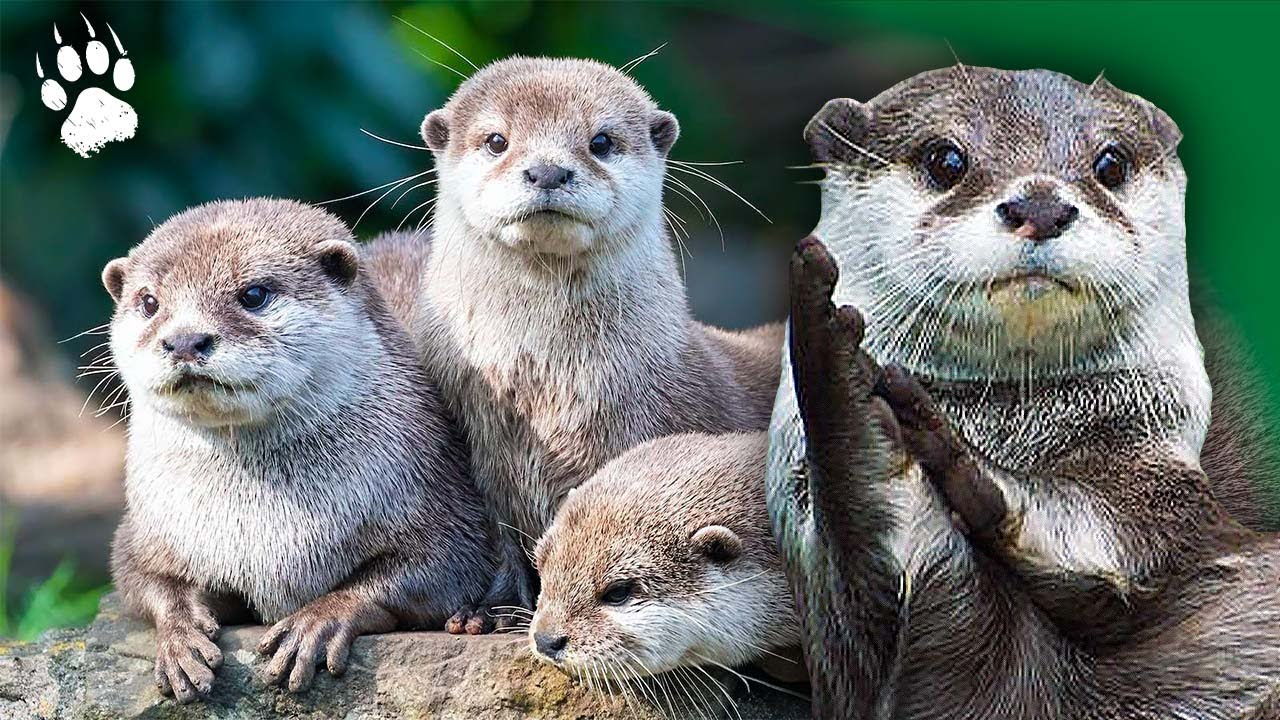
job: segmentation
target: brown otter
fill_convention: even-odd
[[[798,626],[775,540],[769,530],[763,483],[768,446],[765,432],[716,435],[680,434],[645,442],[605,464],[592,478],[569,493],[552,525],[538,541],[535,554],[542,588],[530,626],[530,650],[571,674],[584,674],[597,667],[617,668],[625,678],[653,675],[688,666],[733,666],[780,657],[778,653],[798,645]]]
[[[221,622],[251,618],[274,623],[259,650],[271,656],[266,676],[296,692],[309,685],[319,662],[338,675],[355,636],[403,627],[440,627],[455,610],[482,597],[493,575],[492,544],[480,496],[469,483],[465,450],[436,391],[417,363],[411,343],[384,308],[374,280],[365,273],[348,228],[323,210],[290,201],[260,199],[202,205],[167,220],[128,255],[106,265],[102,279],[117,304],[111,324],[111,348],[131,399],[126,485],[127,509],[113,546],[113,577],[129,608],[155,624],[159,646],[155,669],[157,686],[183,703],[209,692],[222,655],[213,641]]]
[[[1209,391],[1187,297],[1182,201],[1186,180],[1175,154],[1178,130],[1161,110],[1100,80],[1089,86],[1046,71],[1011,72],[960,67],[918,75],[866,104],[833,100],[812,121],[805,135],[828,173],[817,236],[831,243],[833,260],[815,239],[802,244],[793,266],[791,359],[772,426],[770,508],[798,597],[820,717],[1238,717],[1262,707],[1280,684],[1280,547],[1276,538],[1247,532],[1224,513],[1198,463],[1209,419]]]
[[[472,453],[474,474],[499,521],[532,540],[548,527],[563,497],[611,458],[644,440],[679,432],[727,432],[765,429],[775,391],[781,344],[781,325],[735,334],[694,321],[663,219],[662,194],[666,157],[678,135],[678,123],[633,80],[612,67],[592,61],[517,57],[490,64],[463,83],[445,107],[426,116],[421,133],[435,157],[439,184],[429,252],[412,251],[413,238],[398,237],[390,251],[425,260],[420,296],[414,307],[400,309],[433,376],[441,379],[443,394],[464,425]],[[504,569],[485,603],[450,622],[451,631],[483,632],[493,625],[485,609],[498,604],[534,605],[534,578],[515,536],[508,534]]]

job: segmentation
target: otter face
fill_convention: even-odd
[[[1057,73],[958,67],[918,75],[865,104],[849,100],[831,100],[806,127],[806,137],[817,159],[828,168],[819,234],[849,260],[841,269],[876,330],[881,352],[909,365],[923,357],[940,358],[959,367],[978,367],[990,378],[993,369],[1057,364],[1073,357],[1104,351],[1118,337],[1130,337],[1139,317],[1186,288],[1183,206],[1185,176],[1174,152],[1181,136],[1163,111],[1100,80],[1089,86]]]
[[[590,61],[536,58],[512,58],[486,66],[463,84],[444,108],[427,115],[421,133],[436,159],[441,194],[439,215],[464,223],[467,229],[508,247],[533,253],[571,256],[586,252],[612,240],[622,241],[642,227],[661,222],[660,207],[665,157],[678,136],[678,124],[672,114],[658,110],[641,86],[612,67]]]
[[[358,260],[348,229],[326,212],[290,201],[258,200],[214,203],[189,210],[162,224],[127,257],[114,260],[103,271],[103,282],[117,304],[111,325],[111,349],[132,401],[196,426],[221,427],[261,423],[292,407],[315,402],[317,395],[341,390],[340,363],[333,353],[360,330],[346,294],[356,277]]]
[[[759,597],[750,582],[763,574],[759,565],[743,557],[743,541],[733,530],[721,525],[707,525],[686,534],[659,532],[635,533],[623,513],[613,514],[598,506],[587,511],[570,508],[539,541],[536,555],[542,586],[531,627],[530,646],[535,655],[574,675],[615,663],[634,675],[647,675],[727,657],[743,662],[754,656],[756,637],[741,622],[726,623],[724,609],[755,601],[757,609],[771,607],[770,599]],[[600,533],[602,526],[613,523],[615,528],[629,527],[627,532]]]

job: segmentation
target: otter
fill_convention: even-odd
[[[735,334],[694,321],[661,212],[665,160],[680,131],[676,117],[660,108],[636,82],[611,66],[587,60],[514,57],[485,66],[462,84],[443,108],[426,115],[421,132],[437,163],[438,197],[430,234],[390,239],[407,264],[421,260],[422,290],[414,306],[397,310],[410,326],[425,363],[467,433],[476,480],[498,522],[515,530],[504,534],[503,567],[487,599],[449,622],[451,632],[486,632],[495,626],[488,609],[500,603],[532,608],[536,581],[520,543],[542,535],[566,494],[613,457],[647,439],[682,432],[718,433],[766,429],[778,377],[782,338],[781,324]]]
[[[822,219],[793,261],[790,349],[772,425],[768,502],[800,611],[817,717],[1010,717],[1043,718],[1238,717],[1268,706],[1280,686],[1280,540],[1242,528],[1220,506],[1198,461],[1209,423],[1210,393],[1188,302],[1183,215],[1185,175],[1175,153],[1181,135],[1163,110],[1100,79],[1089,85],[1049,71],[1006,71],[960,66],[916,75],[865,104],[840,99],[828,103],[806,128],[806,139],[826,171]]]
[[[781,654],[798,645],[798,624],[765,507],[763,483],[768,435],[758,432],[719,435],[681,434],[648,441],[611,460],[582,485],[571,491],[534,551],[542,588],[530,626],[530,647],[535,655],[571,674],[586,674],[598,667],[616,668],[622,677],[639,678],[691,666],[737,666],[760,661],[788,660]]]
[[[295,692],[309,687],[319,662],[334,676],[344,671],[349,646],[357,635],[407,628],[439,628],[452,613],[484,596],[496,568],[483,502],[469,479],[464,442],[416,357],[411,341],[383,306],[375,279],[364,272],[349,229],[324,210],[283,199],[213,202],[186,210],[160,225],[126,257],[108,263],[102,280],[116,303],[109,345],[130,397],[126,487],[127,508],[112,545],[112,574],[128,608],[154,624],[157,633],[156,684],[183,704],[209,692],[222,656],[214,641],[221,623],[257,620],[272,623],[258,650],[270,657],[265,676]]]

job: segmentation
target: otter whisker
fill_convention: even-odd
[[[321,206],[351,199],[372,193],[390,186],[398,186],[404,183],[435,171],[434,169],[430,169],[411,176],[391,181],[370,189],[339,198],[313,203],[314,205]]]
[[[820,120],[819,124],[834,137],[845,144],[856,152],[870,159],[877,161],[886,167],[891,166],[891,162],[870,150],[859,145],[843,135],[824,120]]]
[[[393,16],[395,19],[418,32],[431,39],[463,60],[475,70],[479,70],[478,66],[468,58],[457,50],[438,38],[411,23],[399,16]]]
[[[94,327],[62,340],[61,340],[56,344],[64,344],[73,340],[89,335],[109,335],[110,322],[102,325]]]
[[[438,182],[438,179],[431,179],[414,185],[403,191],[393,202],[391,208],[394,208],[398,203],[403,198],[409,193],[416,189],[424,187]]]
[[[721,663],[694,651],[693,654],[701,660],[732,674],[737,677],[749,688],[750,684],[754,683],[766,688],[800,699],[807,702],[811,700],[810,696],[781,686],[770,683],[755,677],[748,676]]]
[[[424,59],[461,77],[464,81],[468,79],[467,75],[449,65],[437,60],[414,48],[413,51]]]
[[[732,195],[750,208],[768,222],[773,222],[762,211],[722,181],[697,167],[689,166],[674,160],[668,160],[668,166],[672,169],[700,178],[718,187]]]
[[[360,131],[368,136],[384,143],[409,149],[426,151],[430,151],[430,148],[420,145],[414,145],[388,139],[373,133],[361,127]]]
[[[676,594],[669,596],[673,598],[683,598],[712,593],[748,582],[760,578],[769,572],[766,570],[747,577],[718,586],[683,594]]]
[[[619,68],[620,72],[627,74],[644,61],[656,55],[670,43],[665,42],[647,53],[628,62]]]

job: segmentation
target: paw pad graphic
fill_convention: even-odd
[[[94,28],[82,13],[90,39],[81,51],[64,43],[56,25],[53,30],[55,42],[59,44],[56,56],[56,69],[63,83],[51,77],[47,79],[38,53],[36,59],[36,72],[41,81],[41,100],[51,111],[62,112],[68,105],[68,87],[74,98],[70,113],[61,126],[61,141],[78,154],[87,158],[109,142],[126,140],[134,136],[138,123],[137,115],[132,107],[103,88],[90,86],[77,91],[73,85],[83,78],[90,82],[105,84],[105,74],[111,68],[111,83],[118,92],[128,91],[133,85],[135,78],[133,65],[114,30],[107,24],[118,55],[113,61],[107,46],[97,38]]]

